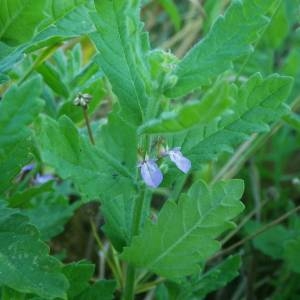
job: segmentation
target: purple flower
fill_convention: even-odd
[[[175,165],[183,172],[187,174],[191,167],[191,161],[187,158],[183,156],[181,152],[179,147],[176,147],[166,152],[166,154],[170,156],[171,161],[175,163]]]
[[[139,164],[139,166],[141,169],[141,175],[145,183],[150,187],[157,188],[163,179],[163,176],[161,171],[155,161],[156,160],[150,159],[149,160],[145,160]]]

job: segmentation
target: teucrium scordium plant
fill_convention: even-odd
[[[244,207],[241,200],[244,188],[243,181],[238,179],[214,180],[201,175],[204,167],[226,153],[232,152],[255,134],[265,133],[290,110],[285,103],[292,85],[291,77],[274,74],[265,77],[258,73],[245,76],[240,80],[242,69],[235,68],[236,61],[243,60],[245,64],[267,27],[280,2],[276,0],[233,1],[224,15],[218,18],[207,35],[180,59],[170,52],[151,48],[148,35],[140,19],[141,0],[96,0],[85,5],[84,1],[71,1],[65,8],[57,3],[52,17],[41,23],[24,38],[30,45],[30,37],[49,47],[49,52],[57,46],[50,42],[58,36],[59,41],[74,36],[64,24],[57,23],[61,18],[67,22],[71,20],[70,12],[78,13],[82,8],[89,37],[97,52],[87,67],[81,69],[80,50],[76,49],[67,58],[60,51],[54,55],[54,63],[46,60],[48,52],[44,52],[36,60],[31,70],[19,78],[18,86],[9,87],[0,104],[0,143],[3,150],[0,154],[5,179],[0,189],[1,195],[9,200],[2,210],[7,213],[1,221],[0,244],[0,282],[5,293],[27,293],[50,299],[58,298],[81,299],[92,297],[99,299],[111,299],[114,292],[125,300],[133,299],[136,293],[146,291],[163,282],[166,289],[169,283],[190,297],[197,293],[202,295],[220,287],[235,277],[239,267],[239,257],[230,257],[209,272],[202,282],[206,292],[193,290],[190,285],[203,273],[205,264],[221,247],[218,237],[235,226],[232,220],[240,214]],[[53,199],[65,199],[65,194],[58,189],[58,176],[62,181],[70,182],[83,203],[94,200],[101,204],[100,213],[105,223],[102,229],[110,243],[111,255],[97,238],[101,252],[115,281],[101,281],[89,286],[88,281],[93,273],[93,266],[85,261],[64,266],[47,254],[47,249],[38,234],[40,224],[36,214],[21,210],[36,205],[36,200],[20,201],[20,193],[24,198],[48,196]],[[13,144],[17,142],[27,147],[40,164],[50,166],[57,176],[49,175],[52,180],[38,187],[34,180],[30,191],[8,189],[10,183],[24,166],[31,161],[32,156],[18,154],[18,161],[13,162]],[[14,237],[17,233],[24,242],[24,269],[29,268],[31,263],[36,263],[29,281],[24,280],[20,272],[14,272],[8,266],[11,259],[18,268],[19,262],[11,255],[19,255],[20,247]],[[111,111],[99,119],[94,113],[103,94],[109,99]],[[63,100],[54,112],[48,101],[51,93]],[[224,270],[223,278],[211,288],[211,279],[220,270]],[[161,210],[150,204],[158,195],[164,199]],[[60,214],[53,224],[60,228],[66,217]],[[34,284],[42,270],[46,272],[40,286]],[[52,36],[47,26],[52,22],[57,27]],[[23,47],[14,49],[15,53],[31,48],[25,43]],[[4,43],[10,34],[8,30],[1,35]],[[25,42],[17,36],[11,43],[16,44]],[[46,109],[41,112],[43,96],[46,100]],[[92,222],[93,233],[97,236],[98,227]],[[12,58],[11,45],[6,48],[9,53],[7,59]],[[13,229],[17,221],[26,227]],[[80,284],[76,286],[75,276],[81,277]],[[14,25],[6,15],[8,28]],[[42,93],[42,78],[47,87]],[[65,205],[65,200],[56,200],[58,204]],[[8,253],[6,249],[14,249],[14,254]],[[37,22],[38,17],[32,16],[32,22]],[[57,285],[57,289],[49,288],[50,284]],[[7,271],[5,278],[1,273],[2,269]],[[49,12],[49,2],[44,9]]]

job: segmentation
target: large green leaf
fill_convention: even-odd
[[[197,168],[203,163],[217,158],[223,151],[232,152],[234,147],[249,138],[251,134],[268,131],[270,124],[279,120],[281,116],[287,112],[287,108],[283,103],[287,98],[292,85],[292,78],[281,76],[275,74],[264,79],[258,74],[253,76],[244,84],[239,88],[232,88],[232,97],[236,102],[231,106],[232,114],[225,113],[220,119],[205,125],[198,126],[189,131],[188,134],[175,136],[173,141],[174,145],[182,145],[183,153],[193,161],[193,167]]]
[[[94,146],[85,138],[81,137],[71,120],[63,115],[57,122],[48,117],[44,117],[39,120],[37,131],[41,153],[44,162],[54,167],[59,175],[64,179],[70,178],[86,198],[91,199],[102,197],[107,198],[112,198],[122,193],[125,197],[129,195],[133,185],[133,180],[136,170],[135,166],[133,170],[132,164],[128,158],[132,156],[125,156],[126,148],[119,149],[118,144],[119,140],[103,142],[103,144],[112,147],[108,148]],[[126,139],[126,135],[116,131],[117,136]],[[124,156],[116,155],[123,150]]]
[[[239,200],[243,192],[243,182],[239,180],[233,180],[218,183],[210,189],[202,182],[198,182],[194,183],[189,192],[181,197],[178,204],[171,201],[166,202],[161,211],[156,224],[148,221],[139,236],[133,238],[132,244],[124,250],[122,257],[129,262],[140,267],[146,268],[164,277],[172,279],[178,279],[196,272],[199,268],[199,264],[203,263],[207,259],[219,248],[220,244],[215,240],[218,235],[233,226],[230,220],[243,210],[243,205]]]
[[[0,183],[0,193],[4,191],[9,185],[11,181],[25,164],[31,159],[30,151],[32,143],[30,142],[31,136],[28,126],[36,117],[43,105],[43,103],[39,98],[41,91],[41,79],[36,77],[19,86],[13,86],[4,94],[3,99],[0,103]]]
[[[218,18],[208,35],[191,49],[177,66],[173,74],[179,78],[175,86],[166,90],[166,94],[171,97],[177,97],[185,94],[208,83],[218,75],[231,67],[232,61],[244,55],[251,53],[253,49],[252,45],[264,30],[269,22],[265,15],[271,8],[277,5],[278,0],[242,0],[234,1],[227,11],[225,15]]]
[[[95,3],[97,13],[90,14],[97,29],[96,33],[91,34],[91,37],[94,42],[99,53],[99,65],[112,84],[113,91],[117,96],[120,104],[122,117],[128,121],[136,124],[140,124],[145,116],[146,107],[149,101],[148,92],[151,87],[149,82],[150,76],[149,69],[147,63],[146,53],[148,50],[147,37],[141,30],[141,25],[139,22],[139,1],[110,0],[96,0]]]
[[[44,299],[65,298],[68,285],[66,278],[61,272],[61,263],[56,259],[48,255],[49,251],[48,247],[39,238],[39,234],[35,227],[28,223],[28,218],[24,216],[14,209],[6,208],[2,202],[0,205],[0,279],[0,285],[5,285],[20,292],[26,293],[30,293],[38,295]]]
[[[44,17],[43,10],[47,1],[48,0],[41,0],[37,1],[33,0],[0,0],[0,40],[11,46],[15,46],[25,42],[29,40],[33,35],[38,25]]]
[[[188,129],[193,126],[210,122],[221,115],[229,106],[231,104],[229,92],[229,86],[226,82],[222,84],[218,84],[211,90],[207,92],[201,101],[193,101],[182,106],[179,111],[165,112],[157,119],[150,120],[138,128],[138,133],[142,134],[143,133],[160,134],[176,132]]]

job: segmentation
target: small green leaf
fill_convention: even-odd
[[[81,293],[86,289],[89,287],[89,281],[92,277],[94,272],[95,267],[96,266],[86,261],[78,261],[80,262],[75,262],[68,264],[64,266],[63,271],[64,274],[67,278],[70,284],[70,286],[67,292],[69,299],[73,299],[73,298]]]
[[[14,209],[6,208],[2,201],[0,213],[0,285],[4,285],[23,293],[32,293],[40,296],[45,299],[66,298],[66,291],[68,287],[68,283],[65,277],[61,272],[61,265],[59,261],[53,257],[49,256],[49,248],[39,238],[39,234],[35,227],[28,223],[28,218],[24,216]]]
[[[232,226],[230,220],[243,210],[243,205],[239,200],[243,192],[243,182],[240,180],[232,180],[218,183],[210,189],[202,182],[198,182],[194,183],[189,192],[181,197],[178,204],[171,201],[167,201],[160,212],[157,223],[153,223],[148,221],[139,236],[133,238],[132,244],[124,250],[122,257],[129,262],[140,267],[146,268],[164,277],[175,280],[194,273],[199,269],[199,265],[209,258],[219,247],[219,243],[215,240],[217,236]]]
[[[204,96],[200,101],[196,101],[183,105],[178,112],[165,112],[157,119],[151,120],[139,127],[138,132],[140,134],[162,134],[176,132],[188,129],[196,125],[205,124],[212,121],[217,117],[218,117],[230,106],[231,102],[228,84],[224,83],[217,85]]]
[[[170,97],[176,97],[184,95],[193,90],[199,88],[203,85],[207,84],[218,75],[231,67],[232,61],[253,51],[252,45],[258,38],[264,30],[269,22],[265,15],[270,9],[270,7],[276,6],[278,0],[258,0],[254,2],[253,0],[234,1],[228,9],[225,15],[218,18],[208,35],[188,52],[176,68],[173,74],[179,78],[174,87],[166,90],[166,95]]]
[[[103,281],[98,281],[85,290],[85,291],[75,298],[74,300],[113,300],[113,296],[116,286],[116,285],[115,281],[111,280],[101,280]]]

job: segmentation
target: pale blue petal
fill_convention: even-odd
[[[184,157],[179,149],[181,148],[175,148],[173,149],[168,151],[168,154],[170,158],[181,171],[187,174],[191,167],[191,162],[188,158]]]
[[[150,187],[151,187],[155,188],[159,186],[163,179],[163,175],[161,171],[154,160],[146,160],[140,164],[141,170],[141,175],[145,183]]]

